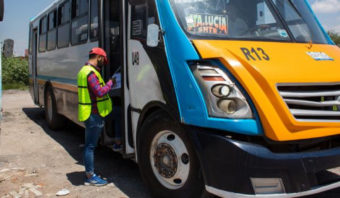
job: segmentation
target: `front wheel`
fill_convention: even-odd
[[[138,161],[142,177],[155,197],[175,198],[200,198],[204,192],[204,184],[198,160],[196,156],[193,148],[187,135],[178,123],[168,118],[166,114],[158,112],[150,116],[144,123],[141,129],[141,133],[138,146]]]

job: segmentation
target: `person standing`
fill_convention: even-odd
[[[101,75],[100,72],[103,66],[107,64],[107,56],[105,51],[100,48],[93,48],[90,52],[88,61],[79,72],[77,77],[78,87],[78,98],[79,102],[78,107],[78,117],[80,121],[85,123],[85,140],[84,155],[85,175],[86,173],[85,185],[103,186],[107,184],[107,181],[96,175],[94,171],[94,151],[104,126],[104,118],[112,112],[112,103],[108,93],[115,83],[115,79],[111,79],[105,84]]]

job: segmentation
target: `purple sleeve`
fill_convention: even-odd
[[[88,82],[89,90],[97,97],[102,97],[107,94],[110,90],[112,86],[112,82],[111,80],[107,82],[108,83],[104,86],[101,85],[96,75],[92,72],[88,77]]]

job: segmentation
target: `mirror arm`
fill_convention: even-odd
[[[160,33],[163,37],[165,34],[165,30],[161,29],[160,28]]]
[[[162,42],[163,41],[163,37],[165,34],[165,30],[161,29],[160,28],[159,33],[158,42]]]

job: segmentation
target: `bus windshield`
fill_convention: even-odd
[[[327,39],[318,23],[316,21],[312,13],[304,1],[300,0],[171,0],[173,8],[182,27],[190,38],[207,39],[261,40],[276,41],[289,41],[323,43],[327,43]]]
[[[278,10],[280,14],[283,18],[294,38],[298,42],[310,42],[324,44],[329,43],[322,29],[316,20],[313,14],[309,8],[305,1],[299,0],[273,0],[275,6]]]

